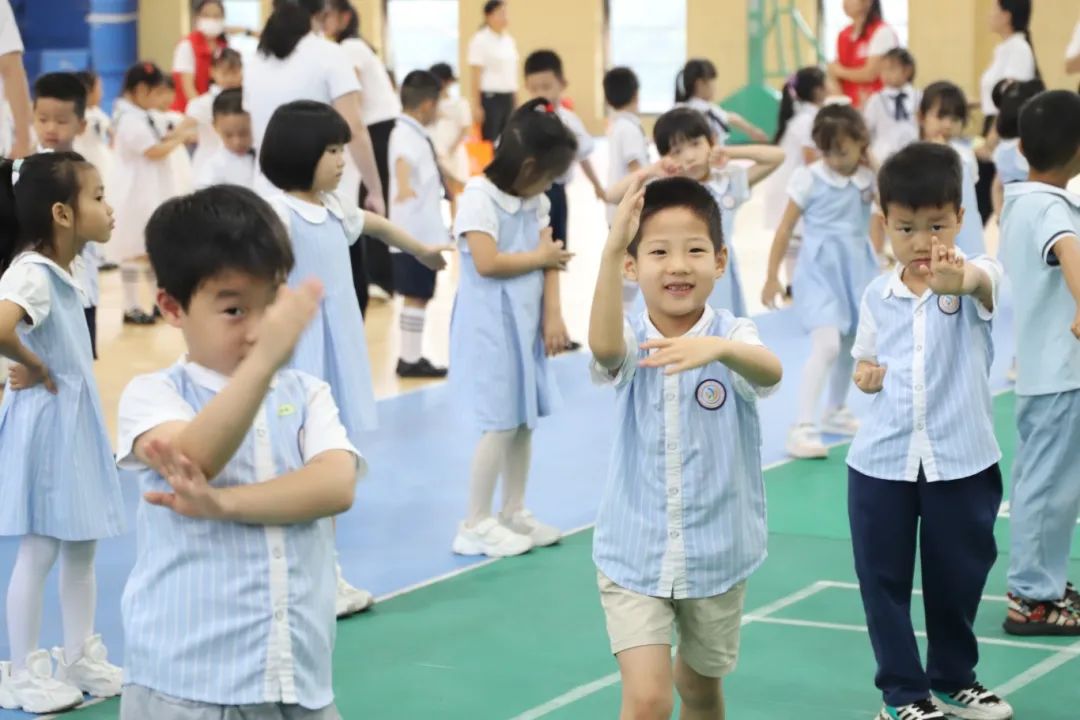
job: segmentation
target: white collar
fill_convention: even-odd
[[[1071,204],[1074,209],[1080,211],[1080,196],[1065,189],[1050,185],[1046,183],[1034,181],[1024,181],[1006,184],[1004,189],[1007,196],[1012,195],[1019,195],[1039,192],[1056,195],[1064,199]]]
[[[704,335],[715,317],[716,314],[710,305],[705,305],[702,315],[692,328],[687,331],[682,337],[699,337]],[[646,309],[643,314],[645,322],[646,338],[648,340],[656,339],[664,337],[655,326],[650,318]]]
[[[77,290],[82,290],[75,281],[71,272],[65,269],[51,259],[35,251],[24,251],[12,260],[11,266],[17,264],[28,263],[46,266],[52,270],[65,282]],[[80,258],[77,254],[72,263],[74,268],[75,263],[80,262]]]
[[[398,121],[410,126],[415,130],[425,136],[427,136],[428,132],[425,126],[421,125],[416,119],[402,112],[398,117]]]
[[[830,185],[837,188],[844,188],[850,183],[860,190],[865,190],[872,187],[874,179],[873,171],[864,166],[860,166],[852,176],[843,176],[825,164],[824,160],[819,159],[809,166],[810,171]]]
[[[469,185],[480,190],[490,197],[505,212],[513,214],[523,210],[530,210],[539,207],[541,194],[528,198],[523,198],[504,192],[496,186],[485,175],[481,175],[470,179]]]
[[[186,354],[179,358],[176,364],[182,368],[195,383],[215,393],[221,392],[231,380],[230,376],[225,375],[189,360]],[[277,382],[277,374],[275,373],[270,382],[270,388],[275,387]]]
[[[333,214],[338,220],[344,220],[344,212],[333,193],[319,193],[324,204],[318,205],[307,202],[287,193],[281,193],[282,201],[306,221],[313,224],[321,224],[327,220],[329,212]]]
[[[631,122],[636,126],[640,128],[642,127],[642,121],[638,115],[629,111],[616,111],[612,117],[613,122],[620,120],[627,120]]]
[[[905,93],[907,99],[912,100],[914,99],[915,93],[914,87],[909,83],[899,88],[884,87],[881,92],[885,95],[894,98],[900,93]]]

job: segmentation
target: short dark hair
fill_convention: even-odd
[[[426,101],[438,101],[443,85],[442,81],[431,72],[424,70],[414,70],[407,74],[402,82],[400,91],[402,106],[407,110],[416,108]]]
[[[907,48],[897,47],[889,50],[882,56],[886,60],[891,60],[896,62],[906,69],[910,71],[909,80],[914,80],[916,72],[916,62],[914,57]]]
[[[555,51],[548,49],[542,49],[532,52],[526,59],[524,65],[524,75],[526,76],[544,72],[551,72],[560,80],[564,80],[563,65],[560,57]]]
[[[812,130],[812,139],[819,150],[826,152],[835,149],[843,138],[849,138],[859,142],[869,143],[869,132],[861,113],[848,104],[832,104],[825,106],[819,110],[815,117]]]
[[[42,98],[49,98],[65,102],[73,103],[76,116],[81,119],[85,118],[88,90],[75,73],[61,72],[55,72],[40,75],[34,83],[33,92],[35,102]]]
[[[160,288],[174,298],[186,311],[193,296],[206,281],[226,271],[235,270],[274,282],[283,282],[295,263],[288,234],[280,219],[267,202],[248,189],[233,185],[215,185],[191,194],[171,199],[160,205],[150,218],[145,231],[147,251]]]
[[[958,211],[962,205],[963,168],[959,154],[949,145],[927,142],[916,142],[905,147],[891,156],[880,169],[878,179],[880,205],[884,214],[888,214],[890,204],[915,209],[951,206]]]
[[[146,85],[152,89],[165,84],[166,76],[155,63],[148,61],[141,61],[130,66],[124,75],[122,87],[123,92],[129,92],[134,90],[140,85]]]
[[[99,79],[99,75],[93,70],[87,69],[74,73],[83,84],[86,89],[88,96],[91,91],[92,92]]]
[[[639,93],[640,85],[637,75],[629,67],[622,66],[613,68],[606,73],[603,79],[603,86],[605,98],[608,104],[617,110],[628,106]]]
[[[444,86],[456,80],[453,69],[448,63],[442,62],[433,65],[429,68],[429,72],[440,80]]]
[[[530,159],[534,161],[533,175],[537,178],[548,176],[557,177],[566,171],[574,160],[578,144],[575,136],[563,123],[547,100],[537,98],[524,104],[512,114],[500,137],[491,162],[484,170],[485,176],[503,192],[514,194],[514,188],[526,160]]]
[[[667,155],[673,145],[679,142],[691,141],[701,137],[708,139],[712,143],[713,134],[708,121],[702,113],[689,107],[682,106],[674,108],[660,116],[655,124],[653,133],[658,152],[662,155]]]
[[[214,99],[212,105],[212,115],[215,119],[220,116],[243,114],[247,113],[243,106],[242,93],[242,88],[231,88],[221,91]]]
[[[642,237],[642,233],[648,220],[662,210],[677,207],[685,208],[705,223],[715,251],[720,253],[725,243],[720,209],[712,195],[704,185],[689,178],[679,177],[668,177],[651,182],[645,187],[644,200],[638,232],[626,251],[632,256],[636,257]]]
[[[1021,110],[1026,102],[1046,89],[1045,84],[1041,79],[1036,78],[1032,80],[1015,82],[1005,87],[997,103],[999,110],[995,123],[999,136],[1004,139],[1012,139],[1019,136],[1019,118]],[[1076,122],[1080,122],[1079,117]]]
[[[924,89],[919,108],[920,115],[926,116],[937,107],[939,116],[958,118],[965,126],[969,118],[969,112],[966,97],[961,88],[950,81],[939,81],[931,84]]]
[[[316,166],[329,145],[346,145],[352,138],[351,130],[342,116],[331,105],[309,100],[298,100],[278,107],[270,118],[263,139],[259,154],[260,169],[267,179],[282,190],[310,190],[314,179]]]
[[[1020,112],[1019,127],[1022,151],[1032,169],[1041,172],[1048,172],[1065,166],[1072,161],[1080,147],[1080,100],[1080,94],[1066,90],[1053,90],[1040,93],[1026,102]]]
[[[483,10],[485,16],[490,15],[498,10],[505,4],[505,0],[487,0],[484,5]]]
[[[239,68],[243,67],[243,60],[241,54],[233,48],[227,47],[223,47],[216,50],[213,55],[212,62],[212,67],[217,67],[221,66]]]

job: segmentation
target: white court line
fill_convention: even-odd
[[[859,583],[838,581],[820,581],[825,587],[849,590],[859,590]],[[1006,597],[997,595],[981,595],[981,602],[994,602],[1005,603],[1008,601]],[[911,594],[921,596],[925,593],[920,589],[913,589]]]
[[[619,672],[615,672],[586,684],[578,686],[555,698],[515,716],[511,720],[536,720],[592,694],[618,683],[620,678]],[[743,617],[741,621],[742,625],[759,622],[771,614],[803,600],[819,592],[827,587],[823,582],[815,582],[805,588],[764,606]]]
[[[996,688],[994,692],[1000,696],[1006,696],[1030,684],[1060,667],[1080,654],[1080,640],[1070,645],[1061,647],[1060,651],[1033,666]]]

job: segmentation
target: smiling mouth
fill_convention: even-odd
[[[684,296],[688,294],[696,287],[690,283],[668,283],[664,285],[664,289],[667,293],[678,296]]]

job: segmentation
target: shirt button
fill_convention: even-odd
[[[279,547],[274,547],[272,553],[274,558],[280,559],[283,555],[283,550]]]
[[[675,400],[675,393],[671,392],[669,392],[665,394],[665,398],[670,401]]]
[[[923,347],[922,345],[917,345],[915,348],[916,351],[922,351]]]
[[[678,448],[678,444],[675,442],[669,442],[667,445],[667,449],[670,450],[674,451]]]
[[[677,530],[673,530],[669,532],[669,537],[673,539],[677,539],[680,534]]]
[[[283,610],[277,610],[274,614],[275,619],[280,622],[284,620],[285,614]]]
[[[924,429],[924,423],[920,422],[916,424],[916,429],[921,431],[922,430]]]
[[[673,487],[668,490],[669,495],[673,497],[678,495],[679,494],[679,490],[677,487]]]
[[[915,390],[918,391],[922,391],[923,389],[923,385],[919,384],[915,386]]]
[[[923,312],[924,311],[920,308],[921,309],[916,310],[915,315],[917,317],[921,317]]]
[[[256,435],[261,438],[265,437],[266,435],[266,431],[264,428],[260,427],[256,429]]]

